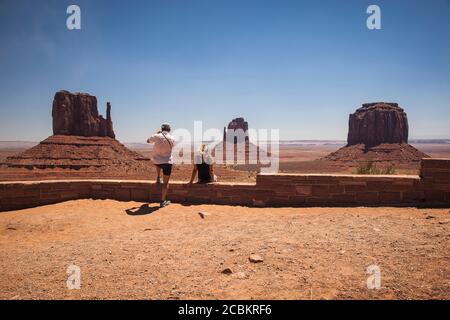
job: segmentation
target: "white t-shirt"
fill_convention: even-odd
[[[161,164],[172,163],[172,149],[175,144],[175,140],[174,137],[164,130],[163,132],[152,135],[148,140],[149,143],[154,143],[152,154],[152,159],[155,164]]]
[[[197,151],[194,155],[194,164],[201,164],[204,162],[209,165],[213,164],[214,162],[214,158],[208,153],[202,153],[201,151]]]

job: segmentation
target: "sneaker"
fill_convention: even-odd
[[[156,184],[161,184],[161,178],[159,177],[157,177],[156,182]]]
[[[161,201],[160,204],[160,208],[162,208],[170,204],[171,202],[168,200],[164,200],[166,201]]]

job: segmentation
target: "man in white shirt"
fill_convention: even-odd
[[[170,133],[171,129],[169,124],[166,123],[161,125],[161,130],[156,133],[150,137],[147,141],[147,143],[153,143],[152,160],[156,167],[157,173],[157,178],[156,183],[160,184],[161,182],[160,175],[162,170],[163,174],[163,179],[162,192],[160,206],[161,208],[166,206],[170,204],[170,201],[166,199],[169,181],[172,169],[172,150],[175,143],[175,139]]]

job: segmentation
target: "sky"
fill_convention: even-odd
[[[106,102],[111,101],[114,127],[118,139],[123,142],[142,142],[164,122],[170,122],[173,128],[193,129],[195,120],[202,120],[204,128],[222,128],[234,117],[244,117],[252,128],[280,129],[280,139],[347,139],[348,115],[364,103],[377,101],[398,102],[408,114],[410,138],[450,138],[450,0],[417,1],[409,0],[382,1],[346,0],[336,1],[266,0],[152,0],[148,1],[92,0],[50,1],[0,0],[0,141],[40,141],[52,134],[51,108],[55,92],[63,89],[75,92],[87,92],[97,97],[101,114],[105,114]],[[66,26],[67,8],[71,3],[81,7],[81,30],[68,30]],[[381,8],[381,30],[368,30],[366,8],[373,3]]]

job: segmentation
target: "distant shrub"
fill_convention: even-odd
[[[368,162],[360,164],[357,168],[356,170],[357,174],[370,174],[374,168],[373,163],[372,161],[368,161]]]
[[[357,174],[363,174],[382,175],[386,175],[395,174],[395,168],[391,166],[384,168],[378,168],[374,165],[373,161],[369,161],[359,165],[356,170]]]
[[[387,174],[387,175],[391,174],[395,174],[396,172],[395,168],[391,166],[388,167],[383,169],[381,174]]]

